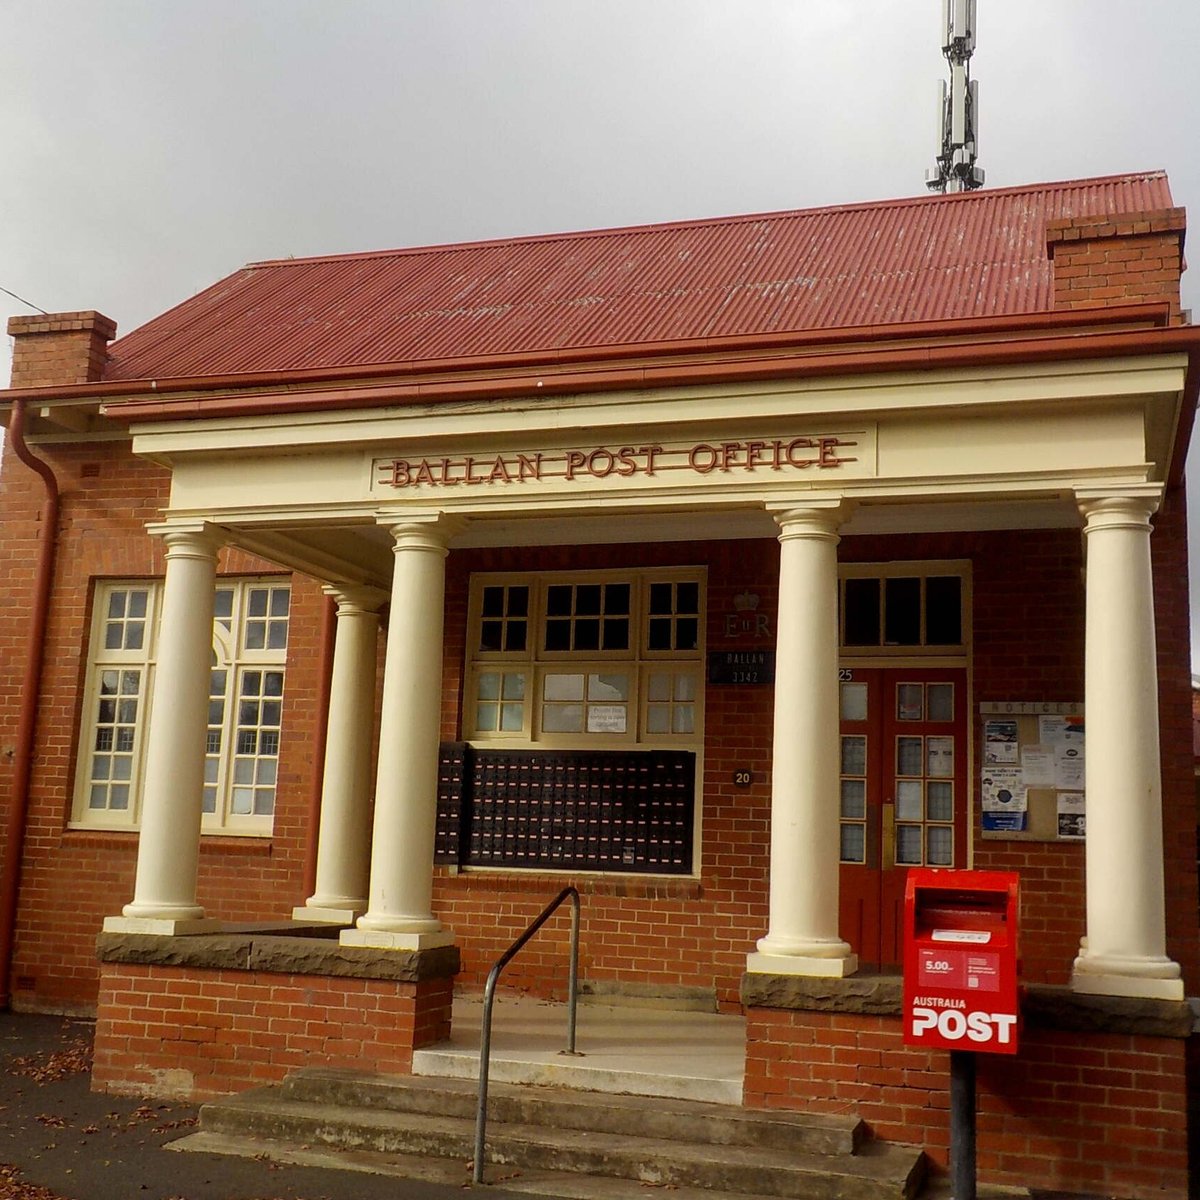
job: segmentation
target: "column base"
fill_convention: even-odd
[[[1089,955],[1085,952],[1075,959],[1070,984],[1072,990],[1081,994],[1152,998],[1170,1000],[1184,1000],[1185,993],[1179,965],[1166,958],[1123,958],[1115,956]]]
[[[205,917],[186,919],[120,916],[105,917],[103,924],[103,932],[110,933],[145,934],[161,936],[185,936],[191,934],[211,933],[220,931],[225,923],[217,919]]]
[[[833,978],[841,978],[854,974],[858,969],[858,958],[852,953],[836,957],[820,957],[811,955],[773,954],[759,951],[747,954],[746,967],[748,973],[775,975],[788,975]]]
[[[365,910],[365,905],[357,908],[320,905],[295,906],[291,914],[294,921],[352,925]]]
[[[426,932],[411,932],[365,929],[358,927],[341,931],[339,939],[340,945],[409,951],[421,951],[455,944],[455,937],[452,931],[444,929]]]

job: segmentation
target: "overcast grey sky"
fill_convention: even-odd
[[[0,284],[47,311],[99,308],[127,332],[248,261],[801,207],[919,194],[934,152],[934,93],[945,67],[939,50],[940,0],[104,0],[0,0]],[[1175,196],[1200,223],[1200,103],[1197,99],[1200,11],[1198,0],[979,0],[978,45],[971,72],[980,85],[980,162],[992,187],[1165,167]],[[0,381],[9,379],[10,338],[0,338]],[[0,293],[0,317],[32,311]],[[1200,314],[1199,268],[1183,297]],[[1193,592],[1200,590],[1200,538],[1193,536]],[[1200,498],[1200,451],[1191,455],[1192,492]],[[1200,646],[1200,622],[1193,613],[1193,646]]]

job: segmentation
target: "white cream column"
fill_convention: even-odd
[[[324,588],[338,603],[329,703],[314,893],[303,906],[293,909],[293,919],[349,924],[366,910],[370,860],[371,751],[374,731],[376,664],[380,610],[386,595],[370,587]]]
[[[839,847],[839,723],[836,530],[847,514],[841,500],[812,501],[776,514],[781,544],[776,658],[770,844],[769,929],[746,962],[749,972],[837,977],[855,972],[858,958],[838,935]]]
[[[220,540],[209,525],[166,524],[147,527],[166,542],[166,563],[152,700],[149,715],[134,899],[122,909],[124,916],[105,919],[105,930],[178,934],[213,927],[219,922],[206,920],[196,897],[202,814],[210,672],[213,649],[215,574]]]
[[[357,928],[341,932],[342,944],[413,950],[453,943],[453,936],[431,913],[441,704],[445,562],[452,529],[435,515],[425,520],[413,519],[394,526],[394,568],[385,662],[372,843],[368,911],[357,921]]]
[[[1179,966],[1166,956],[1162,814],[1155,629],[1149,523],[1162,493],[1159,485],[1136,485],[1119,490],[1079,489],[1076,495],[1085,518],[1086,558],[1085,711],[1086,744],[1086,935],[1074,964],[1072,988],[1080,993],[1184,999]]]

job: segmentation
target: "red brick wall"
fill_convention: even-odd
[[[109,318],[91,310],[75,312],[11,317],[6,330],[14,339],[11,379],[11,387],[32,387],[93,382],[101,379],[107,359],[107,343],[115,336],[116,324]]]
[[[716,988],[722,1006],[736,1008],[746,953],[766,930],[772,688],[710,688],[706,700],[702,843],[699,880],[642,881],[626,876],[611,880],[583,875],[571,879],[583,893],[581,972],[585,978]],[[706,565],[709,573],[707,648],[772,647],[774,638],[755,643],[726,637],[722,626],[737,591],[757,592],[774,631],[778,561],[775,541],[649,546],[565,547],[537,550],[475,552],[451,555],[448,568],[447,665],[454,687],[443,694],[446,738],[458,736],[458,671],[464,655],[467,580],[471,572],[493,570],[573,570],[611,566]],[[490,966],[566,881],[560,874],[520,878],[488,872],[452,876],[441,870],[435,882],[434,909],[461,938],[464,984],[481,988]],[[506,983],[553,995],[565,988],[566,916],[542,932],[505,973]],[[731,780],[733,769],[744,764],[754,769],[753,786],[734,790]]]
[[[1185,212],[1180,207],[1111,216],[1070,218],[1047,222],[1047,244],[1053,267],[1055,308],[1062,309],[1159,301],[1169,304],[1173,321],[1181,322],[1180,289]]]
[[[61,482],[62,508],[35,747],[13,969],[14,1007],[87,1011],[95,1005],[97,977],[93,942],[104,916],[115,914],[133,897],[136,833],[69,830],[82,687],[86,666],[92,590],[96,577],[162,577],[162,545],[145,533],[144,524],[158,517],[166,498],[167,473],[149,463],[133,459],[125,448],[107,445],[38,448]],[[290,916],[291,905],[302,902],[302,874],[316,689],[316,645],[322,595],[312,580],[293,578],[293,608],[284,718],[285,728],[274,834],[270,839],[203,837],[198,898],[213,915],[229,919]],[[41,481],[15,458],[6,444],[0,479],[0,512],[6,514],[0,554],[0,794],[9,803],[13,761],[4,752],[16,729],[25,652],[25,617],[30,603]],[[225,574],[277,573],[279,569],[239,552],[222,552],[218,569]]]
[[[413,1050],[449,1036],[450,978],[413,982],[175,967],[105,964],[102,973],[92,1081],[95,1090],[200,1100],[278,1081],[291,1071],[309,1065],[410,1073]]]
[[[1138,1199],[1181,1200],[1187,1195],[1186,1098],[1182,1039],[1026,1030],[1019,1056],[977,1055],[977,1162],[980,1178],[989,1183],[1081,1190]],[[857,1112],[881,1139],[923,1146],[943,1167],[947,1163],[949,1054],[903,1046],[899,1018],[752,1008],[748,1012],[744,1102],[747,1107],[804,1109],[811,1112]]]

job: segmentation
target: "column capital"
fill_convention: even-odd
[[[1161,503],[1164,487],[1160,484],[1134,484],[1123,487],[1087,487],[1074,489],[1077,506],[1085,521],[1085,534],[1097,528],[1128,528],[1149,527],[1150,520]]]
[[[366,585],[322,585],[322,591],[336,601],[338,615],[357,613],[376,615],[389,598],[388,592]]]
[[[448,553],[449,541],[469,525],[467,519],[440,511],[407,513],[400,513],[383,511],[376,514],[377,523],[387,528],[394,539],[393,551],[410,550],[422,550]]]
[[[215,559],[219,551],[225,543],[224,533],[217,526],[202,520],[181,522],[171,521],[148,523],[145,527],[148,533],[161,539],[167,544],[167,557],[199,557]]]
[[[767,509],[779,527],[778,539],[782,541],[793,538],[809,538],[838,540],[837,531],[851,515],[854,504],[841,496],[825,496],[802,500],[767,504]]]

